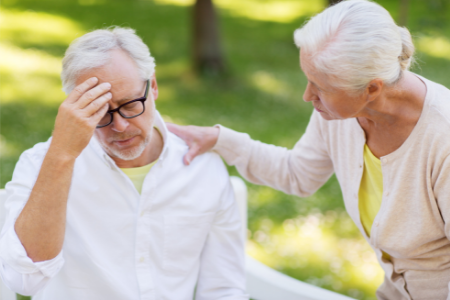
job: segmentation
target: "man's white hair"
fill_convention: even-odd
[[[81,75],[84,71],[104,66],[109,62],[111,50],[120,49],[126,52],[133,60],[136,64],[143,80],[150,79],[155,71],[155,64],[154,59],[150,54],[149,48],[144,43],[140,37],[136,35],[134,30],[129,28],[111,27],[111,28],[95,30],[80,37],[73,41],[67,50],[63,59],[63,63],[61,76],[64,93],[69,94],[75,87],[77,77]]]
[[[397,26],[387,10],[375,3],[365,0],[348,0],[339,3],[326,9],[312,18],[301,28],[294,31],[294,38],[296,45],[309,55],[311,55],[313,65],[320,71],[335,79],[331,84],[344,90],[356,92],[363,90],[372,79],[381,79],[386,85],[395,84],[401,77],[403,71],[408,70],[412,62],[415,49],[409,31],[405,28]]]

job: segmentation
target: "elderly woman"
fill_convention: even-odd
[[[347,211],[361,232],[373,248],[385,273],[385,280],[377,292],[377,298],[397,300],[416,299],[449,300],[450,259],[450,91],[446,88],[408,71],[414,50],[409,30],[397,26],[387,11],[377,4],[362,0],[349,0],[328,8],[313,18],[294,34],[295,42],[300,49],[300,65],[308,80],[303,99],[312,103],[315,109],[305,133],[291,150],[251,140],[249,136],[220,126],[208,128],[171,126],[171,130],[187,141],[191,149],[184,159],[188,165],[195,155],[212,149],[220,154],[228,164],[236,166],[241,175],[253,183],[267,185],[279,190],[302,197],[309,196],[324,184],[334,172],[340,183]]]

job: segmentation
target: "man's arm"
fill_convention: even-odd
[[[248,300],[249,298],[245,291],[246,286],[245,281],[245,255],[244,242],[242,238],[242,224],[232,188],[231,184],[228,179],[228,173],[222,181],[226,181],[226,185],[222,187],[221,203],[221,207],[215,218],[201,256],[200,271],[196,293],[196,300],[205,300],[209,299],[226,300]]]
[[[107,102],[111,99],[110,84],[106,83],[98,85],[98,78],[91,78],[75,88],[60,107],[56,119],[52,140],[47,153],[43,161],[38,177],[28,200],[16,221],[14,228],[28,256],[35,262],[48,260],[57,256],[61,251],[64,239],[66,216],[67,200],[72,177],[73,168],[76,159],[89,142],[98,123],[108,109]]]

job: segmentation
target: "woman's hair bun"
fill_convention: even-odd
[[[399,31],[401,36],[402,46],[402,51],[400,57],[399,55],[399,59],[400,65],[402,70],[408,70],[410,66],[413,61],[414,57],[413,57],[415,50],[414,44],[413,44],[411,35],[408,29],[407,29],[403,27],[399,27]]]

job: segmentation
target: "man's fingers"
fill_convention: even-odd
[[[111,88],[111,84],[106,82],[104,82],[89,90],[83,94],[75,104],[77,108],[83,109],[88,106],[94,101],[104,94],[107,94],[108,92]]]
[[[109,92],[107,93],[102,95],[93,101],[90,102],[83,110],[86,117],[90,117],[98,111],[105,105],[106,105],[111,98],[112,98],[112,94]]]
[[[69,95],[66,100],[67,102],[71,103],[75,103],[82,95],[95,86],[98,82],[98,78],[94,77],[91,77],[81,84],[75,87]]]
[[[101,107],[91,116],[92,122],[94,122],[96,126],[107,112],[109,107],[107,103],[106,103]]]

